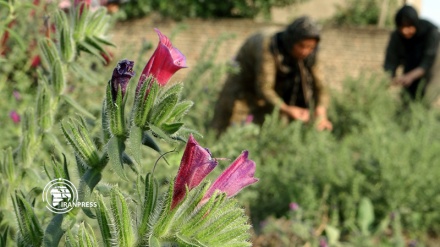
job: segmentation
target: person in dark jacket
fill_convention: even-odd
[[[309,17],[300,17],[281,31],[263,30],[249,37],[238,51],[235,60],[236,64],[239,68],[239,72],[229,75],[223,87],[216,105],[213,121],[213,127],[221,134],[228,126],[251,121],[258,124],[263,124],[265,114],[271,113],[277,107],[284,116],[291,120],[306,122],[314,121],[319,130],[332,130],[332,124],[327,117],[327,110],[329,98],[318,71],[318,65],[316,57],[318,44],[320,40],[320,32],[315,23]]]
[[[440,35],[436,26],[427,20],[419,19],[417,12],[412,6],[405,5],[395,14],[395,22],[397,29],[391,33],[391,36],[387,47],[384,65],[384,69],[391,74],[393,84],[403,86],[405,90],[412,99],[425,96],[426,94],[431,93],[430,98],[433,98],[433,92],[429,92],[429,88],[434,86],[433,78],[438,71],[434,69],[438,51]],[[397,75],[396,71],[399,65],[403,65],[403,75]]]

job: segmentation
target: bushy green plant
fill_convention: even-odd
[[[385,26],[390,26],[393,24],[393,20],[394,12],[400,3],[399,1],[391,0],[387,1],[385,6],[383,1],[371,0],[347,0],[342,4],[337,5],[337,11],[330,21],[334,24],[344,26],[370,26],[378,24],[381,13],[381,11],[386,11],[383,13],[384,17],[384,22]]]
[[[302,1],[300,0],[278,0],[274,1],[260,0],[247,1],[243,0],[235,1],[231,0],[223,1],[194,1],[190,0],[176,1],[170,1],[150,0],[148,1],[132,0],[122,4],[121,8],[122,14],[120,14],[123,19],[129,19],[136,18],[148,15],[153,11],[158,11],[161,15],[175,19],[191,18],[198,17],[202,18],[229,17],[254,17],[262,13],[266,18],[270,18],[270,11],[272,6],[277,6],[282,7]]]

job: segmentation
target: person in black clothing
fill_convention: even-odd
[[[412,6],[405,5],[395,14],[395,22],[397,29],[392,32],[386,51],[384,69],[391,74],[393,84],[403,86],[405,90],[412,99],[423,97],[428,93],[427,89],[432,80],[435,73],[440,73],[433,69],[437,54],[439,43],[440,35],[436,26],[427,20],[419,19],[417,12]],[[399,65],[403,65],[403,75],[396,75],[396,71]]]

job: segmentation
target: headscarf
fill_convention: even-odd
[[[308,16],[304,16],[297,19],[286,28],[282,34],[282,41],[284,45],[286,50],[291,50],[291,47],[296,43],[302,40],[310,38],[316,39],[319,43],[320,37],[320,31],[316,23],[311,20]]]
[[[408,26],[415,26],[417,29],[419,22],[419,18],[417,12],[412,6],[406,5],[397,11],[397,12],[395,16],[395,23],[397,27]]]

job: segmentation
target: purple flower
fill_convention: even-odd
[[[159,37],[159,42],[157,47],[150,59],[143,70],[137,87],[138,92],[142,85],[145,81],[150,75],[154,77],[158,82],[162,86],[166,84],[175,72],[182,68],[186,68],[186,59],[184,55],[176,48],[174,48],[170,40],[157,29],[155,27],[154,31],[155,30]]]
[[[134,63],[133,61],[125,60],[126,59],[119,61],[117,65],[113,71],[111,82],[111,87],[112,99],[114,103],[116,100],[119,88],[121,89],[122,94],[122,98],[124,98],[128,84],[130,80],[135,74],[133,70]]]
[[[172,209],[182,201],[186,193],[186,186],[190,190],[199,185],[206,176],[217,166],[218,162],[214,159],[212,159],[211,154],[208,149],[206,149],[200,146],[193,137],[194,136],[190,135],[183,155],[178,173],[175,179],[174,190],[173,198],[171,208]]]
[[[13,93],[14,98],[18,101],[20,101],[22,98],[20,92],[16,90],[14,90]]]
[[[297,203],[293,202],[292,201],[289,205],[289,207],[291,211],[295,211],[299,209],[299,205]]]
[[[21,118],[19,114],[14,110],[10,112],[10,117],[14,123],[18,124],[21,120]]]
[[[248,151],[243,151],[239,157],[218,177],[208,190],[200,203],[204,204],[213,194],[217,190],[223,193],[226,193],[227,197],[231,197],[235,195],[245,187],[258,181],[254,176],[256,166],[254,161],[248,159]]]
[[[328,247],[329,246],[326,240],[327,239],[322,238],[324,239],[321,239],[319,243],[319,247]]]

